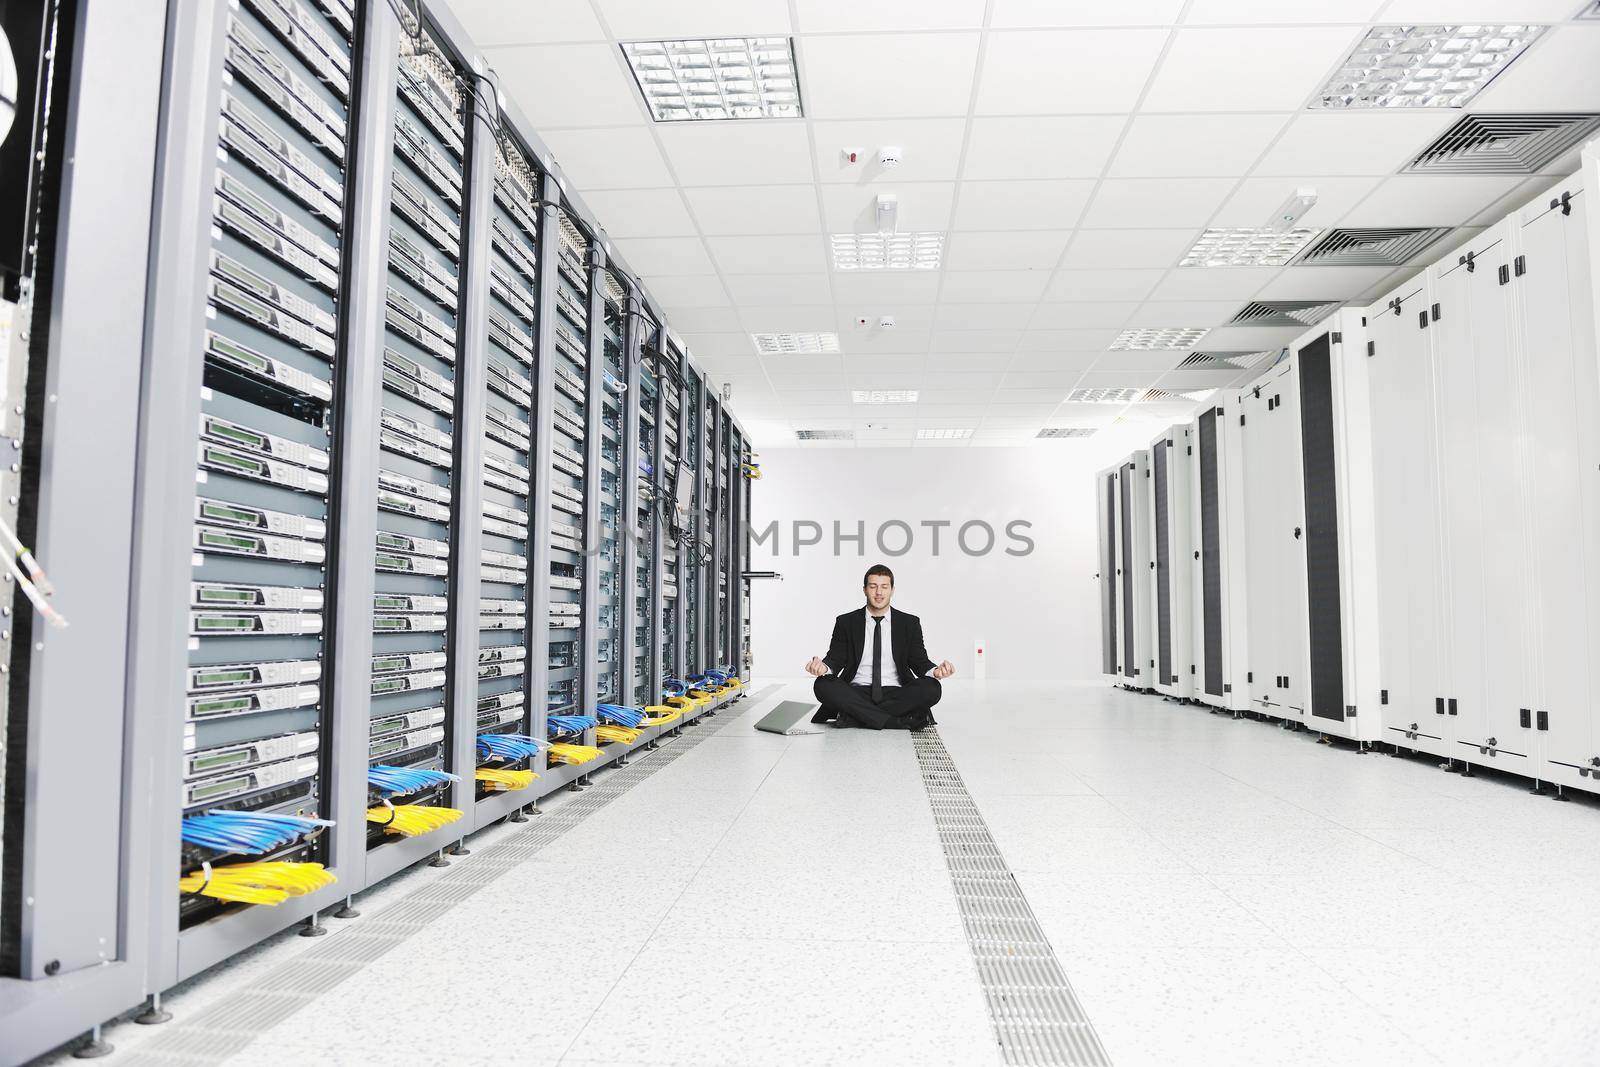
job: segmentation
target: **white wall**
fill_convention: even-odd
[[[975,639],[985,640],[989,678],[1090,680],[1101,674],[1094,474],[1157,435],[1162,425],[1141,423],[1083,440],[1049,441],[1015,447],[761,449],[763,479],[754,485],[752,527],[758,534],[776,520],[778,535],[752,548],[751,569],[780,571],[784,579],[753,582],[753,670],[756,677],[799,676],[808,657],[825,653],[834,616],[863,604],[862,573],[873,563],[884,562],[896,573],[895,605],[922,617],[930,657],[951,659],[960,674],[971,677]],[[996,532],[993,551],[970,556],[957,545],[957,529],[973,520],[986,521]],[[875,540],[881,524],[894,520],[909,524],[914,538],[909,551],[896,557],[881,551]],[[795,551],[794,522],[819,523],[822,541]],[[1005,534],[1013,519],[1032,524],[1020,532],[1034,542],[1031,554],[1015,555],[1027,546]],[[895,551],[905,544],[905,531],[892,526],[883,532],[886,547]],[[864,523],[864,544],[842,539],[835,553],[834,522],[847,537]],[[979,550],[985,541],[981,527],[969,528],[967,546]],[[934,555],[931,529],[921,523],[945,520]]]

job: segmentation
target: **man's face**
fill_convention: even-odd
[[[869,605],[874,611],[879,612],[888,607],[893,594],[893,586],[892,581],[889,577],[881,575],[870,575],[866,581],[865,590],[866,597]]]

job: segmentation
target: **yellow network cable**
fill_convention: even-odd
[[[595,737],[602,742],[618,742],[630,744],[638,740],[643,731],[618,725],[604,724],[595,728]]]
[[[311,893],[335,882],[337,878],[317,862],[265,861],[213,867],[205,863],[201,869],[179,878],[179,890],[184,893],[207,896],[221,901],[256,904],[277,905],[289,897]]]
[[[669,705],[685,710],[701,707],[710,703],[710,698],[702,696],[672,696],[665,699]]]
[[[494,791],[519,790],[529,787],[538,775],[530,770],[508,770],[484,767],[476,770],[475,779],[486,784],[488,788]]]
[[[742,681],[736,677],[729,677],[722,686],[724,690],[742,688]]]
[[[646,726],[655,726],[666,725],[681,719],[684,711],[679,707],[663,704],[661,705],[647,705],[642,709],[647,714],[642,724]]]
[[[424,834],[462,818],[463,812],[457,809],[419,805],[393,805],[386,801],[382,805],[367,809],[367,821],[382,827],[386,833],[410,837]]]
[[[569,764],[581,764],[589,762],[600,757],[602,753],[599,748],[585,745],[566,743],[551,743],[548,753],[548,758],[551,762]]]

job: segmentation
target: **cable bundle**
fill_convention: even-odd
[[[687,685],[682,680],[675,678],[666,678],[664,681],[664,694],[667,696],[683,696],[687,689]]]
[[[647,715],[641,724],[647,726],[656,726],[669,724],[683,717],[683,709],[663,704],[645,706],[643,710]]]
[[[536,755],[544,743],[528,735],[512,734],[486,733],[477,736],[477,750],[480,757],[486,759],[496,759],[513,762]]]
[[[608,721],[624,727],[636,728],[642,724],[645,718],[644,710],[636,707],[608,704],[601,704],[597,706],[598,717],[602,720]]]
[[[179,890],[186,894],[207,896],[221,901],[254,904],[276,905],[291,896],[302,896],[334,883],[337,879],[319,863],[279,861],[235,864],[215,867],[206,862],[201,869],[179,878]]]
[[[493,768],[478,768],[475,773],[475,779],[483,783],[492,791],[520,790],[529,787],[538,775],[530,770],[509,770]]]
[[[457,809],[416,805],[394,805],[386,801],[382,805],[367,809],[367,822],[381,826],[386,833],[410,837],[425,834],[462,818],[463,812]]]
[[[268,813],[215,811],[185,818],[181,822],[181,837],[184,843],[210,849],[214,851],[260,855],[292,842],[303,836],[333,825],[332,821],[298,816]]]
[[[599,721],[597,717],[586,715],[557,715],[548,717],[547,721],[549,733],[553,736],[572,734],[579,734],[586,730],[597,726]]]
[[[581,764],[589,762],[600,757],[602,753],[600,749],[596,747],[569,743],[555,743],[550,746],[549,758],[552,763]]]
[[[607,743],[619,742],[627,744],[631,744],[639,739],[642,735],[642,731],[618,725],[601,725],[596,728],[596,737],[599,741]]]
[[[439,770],[417,767],[402,767],[387,765],[375,765],[368,768],[368,782],[370,787],[388,795],[404,795],[458,780],[456,775]]]

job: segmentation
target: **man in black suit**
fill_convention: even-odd
[[[865,607],[837,616],[827,656],[811,658],[805,669],[816,678],[813,692],[822,706],[811,721],[876,729],[918,729],[935,724],[929,709],[942,697],[940,681],[955,672],[948,659],[935,666],[927,655],[919,617],[903,612],[891,612],[889,606],[894,590],[892,570],[880,563],[868,569],[864,578]]]

